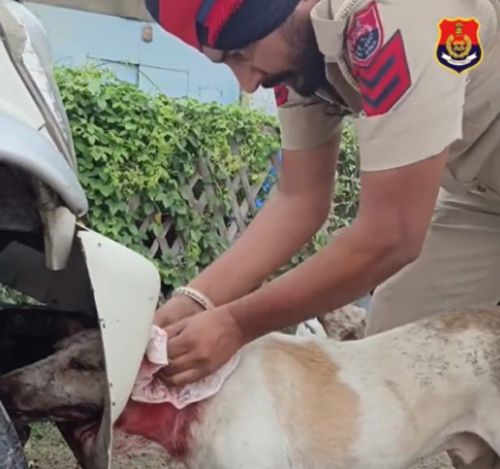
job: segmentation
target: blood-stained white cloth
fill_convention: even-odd
[[[168,354],[167,350],[168,338],[164,330],[156,326],[152,326],[151,337],[146,350],[146,357],[141,366],[132,394],[131,399],[138,402],[157,404],[169,402],[178,409],[182,409],[190,404],[208,399],[217,393],[235,369],[239,361],[239,354],[234,355],[230,360],[217,371],[200,381],[178,388],[170,388],[161,380],[156,375],[161,369],[168,366]]]

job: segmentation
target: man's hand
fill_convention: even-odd
[[[163,328],[203,311],[203,308],[190,298],[182,295],[177,295],[168,300],[168,301],[155,312],[154,323],[159,327]]]
[[[175,386],[181,386],[201,380],[214,372],[224,365],[246,342],[238,324],[225,307],[220,307],[215,309],[197,314],[177,322],[165,328],[168,338],[168,351],[169,365],[159,372],[158,376],[168,385]]]

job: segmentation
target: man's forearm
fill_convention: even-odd
[[[221,305],[241,297],[260,285],[266,278],[288,262],[294,254],[302,248],[320,228],[328,213],[328,201],[319,204],[314,198],[288,197],[276,193],[269,201],[236,243],[189,284],[208,295],[216,305]]]
[[[370,238],[370,234],[358,228],[348,228],[341,232],[332,243],[303,264],[277,279],[267,284],[257,291],[229,304],[229,310],[240,325],[246,337],[250,341],[269,332],[298,324],[305,320],[325,313],[350,303],[366,293],[396,272],[411,259],[393,244],[385,246]]]

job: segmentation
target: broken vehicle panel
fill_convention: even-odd
[[[0,404],[0,467],[7,469],[27,469],[28,465],[25,457],[15,429],[1,402]]]
[[[13,452],[29,438],[29,422],[47,418],[55,421],[83,468],[108,469],[111,461],[112,426],[127,402],[144,353],[160,291],[159,275],[153,264],[141,255],[85,227],[79,221],[89,208],[77,175],[77,166],[69,125],[52,73],[52,66],[46,33],[37,18],[15,0],[0,0],[0,181],[0,282],[40,302],[40,306],[27,305],[23,307],[0,305],[0,347],[4,358],[0,362],[0,373],[11,379],[11,388],[5,381],[0,400],[12,408],[15,397],[14,381],[19,379],[20,371],[36,362],[52,363],[44,369],[64,369],[73,384],[65,382],[61,373],[49,377],[38,404],[44,412],[26,412],[30,393],[20,412],[11,415],[19,436],[8,432],[8,423],[0,422],[0,448],[12,448]],[[93,365],[101,373],[92,375],[92,365],[72,361],[64,362],[64,339],[79,333],[100,350],[101,362]],[[86,402],[78,407],[71,407],[68,397],[78,384],[91,395],[100,395],[99,402]],[[35,381],[48,377],[40,372],[35,376]],[[55,353],[62,361],[50,362]],[[80,425],[92,421],[90,429]],[[85,337],[89,327],[95,332]],[[24,382],[23,390],[33,389]],[[27,352],[25,343],[31,343]],[[80,380],[87,375],[85,383]]]

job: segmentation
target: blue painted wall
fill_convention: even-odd
[[[225,104],[231,104],[239,101],[240,90],[237,82],[227,67],[213,64],[201,55],[164,31],[158,25],[153,25],[153,42],[147,43],[142,40],[143,22],[55,7],[27,3],[28,7],[38,16],[48,31],[56,64],[74,66],[92,63],[112,69],[119,78],[136,84],[142,89],[149,92],[160,91],[171,97],[192,97],[204,102],[215,101]]]

